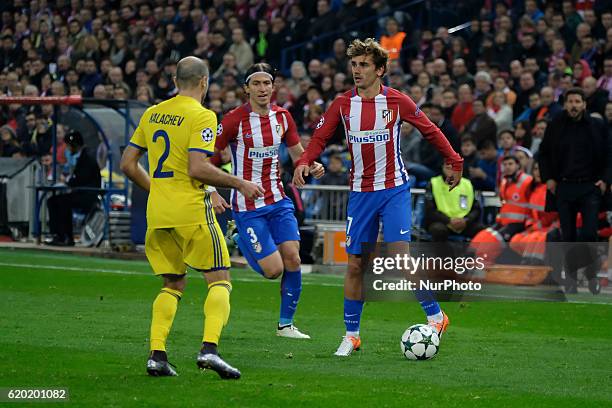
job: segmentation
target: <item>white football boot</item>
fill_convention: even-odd
[[[296,327],[292,324],[281,327],[279,326],[277,329],[276,335],[280,337],[292,338],[297,339],[308,339],[312,338],[308,335],[303,333]]]
[[[334,355],[339,356],[346,357],[351,355],[354,350],[358,351],[361,346],[361,339],[351,336],[345,336],[342,341],[340,345]]]

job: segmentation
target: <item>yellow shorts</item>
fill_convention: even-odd
[[[229,269],[230,265],[230,259],[225,240],[219,225],[215,222],[214,224],[203,224],[170,228],[147,229],[145,240],[145,253],[153,270],[156,275],[167,274],[182,275],[186,273],[186,266],[205,272]]]

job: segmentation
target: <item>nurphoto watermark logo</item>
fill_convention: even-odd
[[[482,300],[495,301],[537,300],[548,301],[567,301],[563,285],[573,277],[571,272],[581,267],[587,280],[594,271],[602,265],[601,256],[607,255],[606,246],[595,243],[547,243],[538,247],[518,248],[510,245],[478,244],[463,242],[399,242],[385,243],[379,242],[375,244],[363,244],[361,257],[363,274],[362,290],[366,301],[412,301],[423,292],[431,292],[436,299],[442,301]]]

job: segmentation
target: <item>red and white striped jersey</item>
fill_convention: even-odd
[[[279,173],[279,149],[281,142],[285,142],[288,147],[292,147],[300,142],[295,122],[287,110],[272,104],[268,115],[264,116],[252,111],[251,106],[247,103],[233,110],[224,117],[217,130],[216,149],[223,150],[229,143],[232,153],[233,174],[245,180],[253,182],[263,187],[265,191],[264,197],[254,200],[247,199],[237,189],[232,192],[232,207],[234,211],[245,211],[254,210],[282,200],[285,196]]]
[[[409,97],[394,89],[381,85],[381,91],[375,98],[367,99],[359,96],[356,89],[348,91],[334,100],[319,122],[308,147],[295,165],[310,165],[320,154],[338,126],[343,125],[348,146],[353,163],[350,174],[350,186],[352,191],[361,192],[371,192],[400,186],[408,181],[407,173],[400,154],[400,128],[403,121],[413,124],[422,134],[425,139],[436,147],[444,157],[446,163],[451,164],[454,170],[462,170],[463,160],[452,148],[450,144],[439,128],[426,117]]]

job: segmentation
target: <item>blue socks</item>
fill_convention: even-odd
[[[294,315],[298,304],[302,288],[302,283],[301,270],[293,271],[284,270],[281,280],[281,302],[280,311],[279,326],[283,326],[292,324]]]
[[[255,258],[252,253],[251,248],[248,244],[245,244],[239,234],[235,239],[235,241],[239,248],[241,252],[247,261],[249,265],[253,269],[258,273],[263,276],[264,274],[262,269],[258,262]]]
[[[344,301],[344,321],[346,328],[347,336],[359,337],[360,321],[364,303],[364,301],[358,300],[353,300],[345,298]]]
[[[414,293],[422,308],[428,317],[436,315],[441,315],[441,310],[439,305],[435,299],[434,299],[433,295],[430,291],[420,290],[415,290]]]

